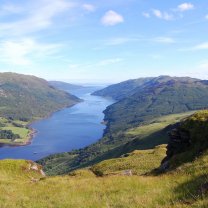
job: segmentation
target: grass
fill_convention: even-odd
[[[86,169],[77,171],[71,175],[49,177],[43,178],[35,172],[28,171],[28,162],[24,161],[4,160],[0,162],[0,207],[3,208],[52,208],[66,208],[70,207],[77,208],[104,208],[108,207],[113,208],[186,208],[194,207],[199,208],[205,208],[208,204],[207,195],[202,195],[199,191],[200,185],[208,181],[207,171],[208,169],[208,151],[191,163],[184,164],[174,171],[158,176],[123,176],[117,175],[102,177],[96,177],[93,173]],[[145,150],[143,160],[149,160],[149,156]],[[31,177],[38,178],[37,182],[31,181]]]
[[[91,167],[91,169],[95,174],[100,176],[120,174],[125,174],[125,172],[130,170],[131,171],[133,175],[143,175],[160,166],[160,164],[162,160],[166,155],[166,145],[160,145],[162,146],[157,146],[156,148],[148,150],[136,150],[133,152],[125,155],[119,158],[112,159],[103,161]]]
[[[30,139],[30,135],[32,132],[32,130],[27,128],[28,122],[21,121],[17,120],[11,120],[1,117],[0,118],[0,123],[3,124],[3,127],[0,127],[0,130],[10,130],[15,134],[17,134],[21,137],[19,138],[14,140],[4,139],[0,139],[0,143],[2,144],[15,145],[19,145],[26,144]],[[21,125],[21,127],[18,127],[14,125],[17,124]]]
[[[165,116],[159,117],[150,121],[145,125],[140,126],[129,130],[125,133],[128,135],[135,136],[143,138],[150,135],[150,134],[155,133],[155,132],[160,130],[169,125],[172,124],[179,122],[183,119],[193,114],[196,111],[189,111],[189,112],[177,114],[172,114]]]

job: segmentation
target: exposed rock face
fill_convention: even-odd
[[[161,166],[158,170],[164,171],[168,170],[170,168],[174,168],[185,162],[187,162],[192,161],[195,157],[201,155],[207,148],[208,150],[208,110],[203,110],[205,111],[200,111],[189,117],[185,120],[181,122],[176,124],[174,127],[174,129],[169,132],[169,142],[167,148],[167,155],[162,162]]]
[[[179,127],[172,130],[172,131],[168,133],[170,139],[167,148],[167,158],[166,156],[165,161],[168,160],[173,156],[179,153],[181,153],[187,150],[188,147],[190,147],[191,143],[190,133],[188,131],[184,130]]]

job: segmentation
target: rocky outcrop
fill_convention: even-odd
[[[167,155],[163,160],[160,169],[161,171],[165,171],[169,169],[169,168],[173,168],[178,166],[183,163],[186,162],[192,161],[196,156],[198,156],[204,152],[204,150],[208,149],[208,112],[206,109],[205,111],[201,111],[196,113],[185,120],[175,125],[174,129],[169,132],[169,142],[167,146],[167,150],[166,155]]]
[[[186,130],[181,129],[179,125],[178,124],[178,128],[173,129],[172,131],[168,133],[170,139],[167,147],[167,155],[165,159],[164,158],[163,163],[168,160],[175,155],[179,153],[181,153],[187,150],[191,145],[191,143],[190,132],[189,132]]]
[[[45,177],[46,175],[43,170],[41,165],[38,164],[33,162],[34,161],[29,161],[28,169],[29,171],[33,171],[38,173],[42,176]]]

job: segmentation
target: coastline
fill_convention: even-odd
[[[83,102],[83,101],[81,98],[80,101],[76,103],[69,105],[67,105],[59,109],[54,111],[55,112],[48,113],[50,114],[42,118],[33,119],[31,122],[26,125],[26,127],[28,127],[30,132],[29,133],[27,136],[27,140],[24,142],[14,143],[16,142],[10,143],[4,143],[0,142],[0,148],[5,147],[17,147],[26,146],[31,144],[33,139],[35,135],[38,131],[30,126],[32,125],[32,124],[39,121],[50,118],[54,113],[58,112],[67,108],[70,108],[81,102]]]

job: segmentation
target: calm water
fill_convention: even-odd
[[[97,87],[91,87],[77,90],[70,91],[85,101],[70,108],[65,109],[55,113],[49,118],[34,123],[31,127],[37,130],[37,133],[34,137],[31,144],[26,146],[18,147],[4,147],[0,148],[0,159],[10,158],[21,159],[25,159],[36,160],[51,154],[60,152],[64,152],[69,151],[73,149],[81,148],[93,143],[102,137],[103,131],[105,126],[100,123],[104,117],[103,110],[109,105],[113,103],[113,101],[108,99],[90,95],[94,91],[101,88]]]

